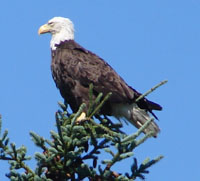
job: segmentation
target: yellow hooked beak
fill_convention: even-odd
[[[49,25],[47,24],[42,25],[39,29],[38,32],[39,35],[42,34],[50,32],[50,28],[51,29]]]

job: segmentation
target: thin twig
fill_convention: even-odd
[[[169,81],[165,80],[163,81],[162,81],[154,87],[149,90],[145,93],[138,97],[135,102],[137,103],[138,101],[142,99],[148,95],[152,92],[154,91],[161,86],[167,83]]]
[[[112,94],[111,92],[109,93],[108,93],[100,103],[90,115],[89,118],[90,116],[90,118],[98,112],[103,105],[109,98]]]
[[[96,123],[92,118],[88,117],[83,120],[81,121],[89,121],[94,125],[100,128],[106,132],[111,136],[114,136],[121,137],[119,136],[120,134],[111,130],[105,126],[101,124]]]
[[[123,143],[128,141],[133,140],[139,136],[150,124],[154,119],[155,118],[152,118],[150,119],[144,123],[144,125],[137,130],[137,132],[130,135],[124,138],[121,142]]]

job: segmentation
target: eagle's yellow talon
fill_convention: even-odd
[[[82,112],[80,116],[77,118],[76,122],[79,123],[86,118],[86,113],[84,112]]]

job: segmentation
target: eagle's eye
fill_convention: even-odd
[[[53,25],[55,23],[51,22],[48,22],[48,25]]]

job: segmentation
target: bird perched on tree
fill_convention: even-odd
[[[135,127],[140,128],[150,117],[148,113],[150,113],[156,118],[155,114],[153,114],[152,110],[162,110],[161,106],[143,97],[137,104],[135,101],[141,94],[130,86],[114,71],[112,67],[101,58],[90,51],[84,48],[74,41],[74,27],[72,22],[70,19],[61,17],[54,17],[46,24],[40,27],[38,33],[40,34],[51,33],[52,37],[50,44],[52,59],[51,65],[52,75],[57,87],[60,91],[61,95],[70,106],[73,111],[76,112],[82,103],[86,103],[86,107],[81,117],[85,117],[89,104],[89,85],[93,83],[93,88],[94,100],[99,93],[103,93],[104,96],[111,92],[112,94],[110,98],[105,103],[101,109],[99,114],[113,116],[119,119],[124,118],[134,125]],[[154,131],[156,136],[159,131],[157,124],[153,121],[144,132]]]

